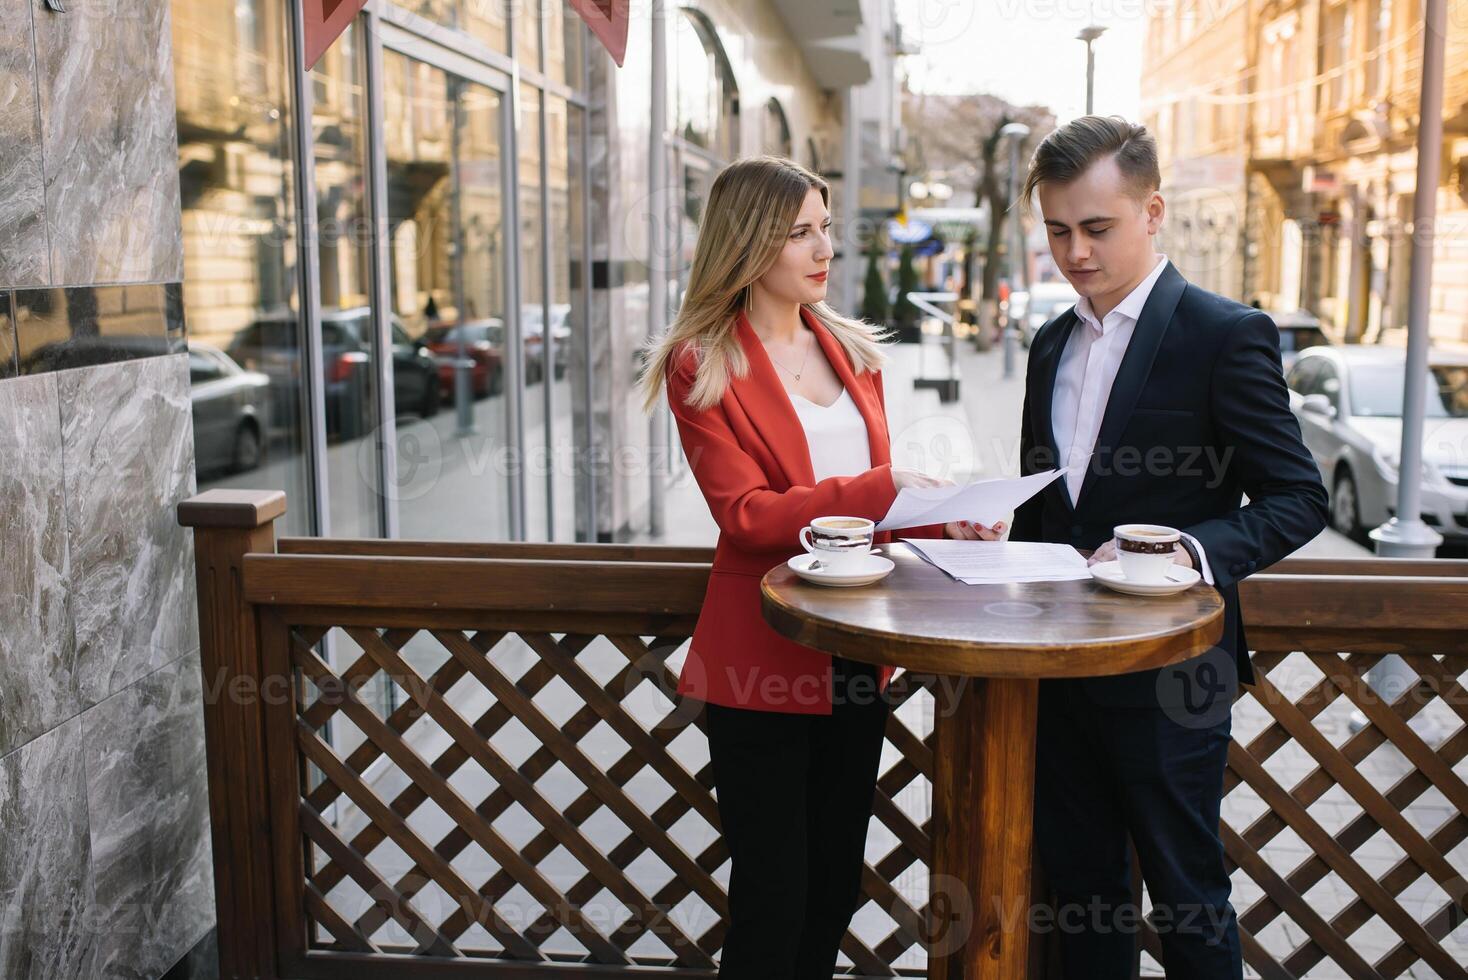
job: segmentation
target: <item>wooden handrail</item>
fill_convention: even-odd
[[[573,543],[469,542],[396,539],[357,539],[286,537],[278,541],[277,550],[281,554],[504,559],[544,561],[641,562],[709,564],[713,561],[714,548],[627,544]]]
[[[609,568],[587,561],[525,561],[504,559],[320,555],[249,555],[244,559],[246,600],[261,605],[318,605],[381,609],[558,611],[565,614],[618,612],[631,609],[646,613],[671,614],[697,613],[707,587],[708,565],[620,561]]]
[[[1373,556],[1364,558],[1288,558],[1267,569],[1266,575],[1338,575],[1419,576],[1453,578],[1468,578],[1468,560],[1436,559],[1425,560],[1384,558]]]

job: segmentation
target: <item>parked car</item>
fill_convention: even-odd
[[[1330,345],[1331,341],[1319,319],[1307,310],[1298,309],[1290,312],[1269,311],[1268,315],[1273,319],[1279,331],[1281,357],[1283,370],[1289,372],[1300,352],[1310,347]]]
[[[1072,306],[1079,300],[1079,296],[1071,285],[1063,280],[1031,283],[1025,302],[1024,313],[1020,320],[1022,345],[1028,347],[1034,336],[1045,324]]]
[[[1337,531],[1359,539],[1394,515],[1397,492],[1405,377],[1405,355],[1402,349],[1345,345],[1308,348],[1300,353],[1287,377],[1292,408],[1300,423],[1304,440],[1319,466],[1331,499],[1331,524]],[[1429,369],[1423,442],[1421,518],[1448,539],[1468,539],[1468,357],[1433,351]]]
[[[218,347],[191,341],[188,346],[196,467],[200,473],[241,472],[257,469],[265,458],[269,431],[270,379],[263,373],[243,369]]]
[[[544,308],[538,305],[522,306],[521,326],[525,351],[525,359],[527,382],[534,383],[540,380],[544,373]],[[572,332],[569,325],[571,304],[552,304],[550,309],[554,350],[554,375],[557,380],[564,377],[568,365]]]
[[[503,387],[505,336],[503,321],[495,316],[462,324],[435,324],[424,333],[424,342],[434,356],[443,394],[453,397],[456,366],[462,337],[465,355],[471,360],[471,386],[475,398],[499,393]]]
[[[371,317],[368,307],[323,310],[321,324],[327,436],[334,441],[359,437],[372,426],[370,341]],[[295,312],[283,312],[262,316],[237,334],[227,349],[231,357],[247,369],[260,371],[272,379],[272,409],[275,417],[290,421],[298,414],[301,361]],[[441,400],[438,367],[427,348],[412,340],[394,315],[391,323],[393,391],[397,413],[429,417],[437,413]]]

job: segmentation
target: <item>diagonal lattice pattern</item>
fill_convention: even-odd
[[[713,970],[723,937],[727,854],[717,835],[717,813],[698,715],[665,693],[673,690],[682,638],[350,627],[336,648],[348,665],[335,671],[320,654],[323,627],[291,628],[288,654],[301,682],[294,710],[295,747],[310,774],[298,803],[308,859],[304,883],[311,949],[675,967]],[[1417,680],[1392,703],[1376,696],[1364,676],[1378,656],[1263,651],[1255,657],[1262,681],[1236,705],[1236,739],[1230,750],[1224,840],[1234,876],[1247,963],[1262,976],[1400,977],[1420,963],[1442,977],[1462,976],[1461,947],[1450,939],[1468,911],[1464,871],[1468,701],[1461,681],[1468,657],[1411,656]],[[864,880],[867,901],[843,944],[844,958],[859,976],[920,972],[924,964],[932,701],[918,680],[903,674],[897,683]],[[1340,736],[1342,717],[1355,709],[1366,726]],[[1144,932],[1143,946],[1159,956],[1156,933]],[[1430,714],[1435,736],[1418,734]]]

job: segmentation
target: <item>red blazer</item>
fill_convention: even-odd
[[[831,710],[831,656],[781,637],[761,617],[760,580],[766,572],[803,551],[797,535],[814,517],[844,514],[881,520],[896,496],[891,473],[890,448],[880,372],[855,375],[842,347],[804,307],[801,314],[866,422],[872,468],[861,475],[815,481],[803,428],[776,370],[749,322],[740,314],[735,331],[751,365],[746,377],[734,378],[720,403],[700,413],[685,402],[694,380],[696,361],[691,349],[669,363],[668,395],[690,466],[720,530],[710,581],[679,684],[679,693],[713,704],[790,713],[829,714]],[[944,530],[940,526],[903,530],[904,537],[940,537]],[[881,684],[886,685],[893,668],[882,667]],[[878,543],[892,541],[890,532],[880,532]]]

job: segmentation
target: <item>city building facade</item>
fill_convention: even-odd
[[[1160,246],[1189,280],[1218,293],[1237,294],[1242,280],[1246,207],[1245,52],[1248,0],[1198,3],[1192,0],[1166,18],[1154,11],[1143,53],[1142,121],[1157,139],[1168,213]]]
[[[1424,22],[1422,5],[1411,0],[1235,0],[1215,4],[1183,2],[1179,14],[1156,12],[1150,23],[1143,85],[1147,121],[1156,129],[1168,160],[1163,183],[1195,185],[1200,192],[1238,209],[1234,256],[1211,288],[1277,310],[1307,309],[1346,340],[1390,340],[1406,328],[1411,245]],[[1443,180],[1435,192],[1438,220],[1431,234],[1434,248],[1430,333],[1437,342],[1468,341],[1468,131],[1468,5],[1451,0],[1447,4]],[[1202,153],[1197,131],[1230,105],[1225,173],[1182,177]],[[1207,26],[1206,40],[1189,25]]]

